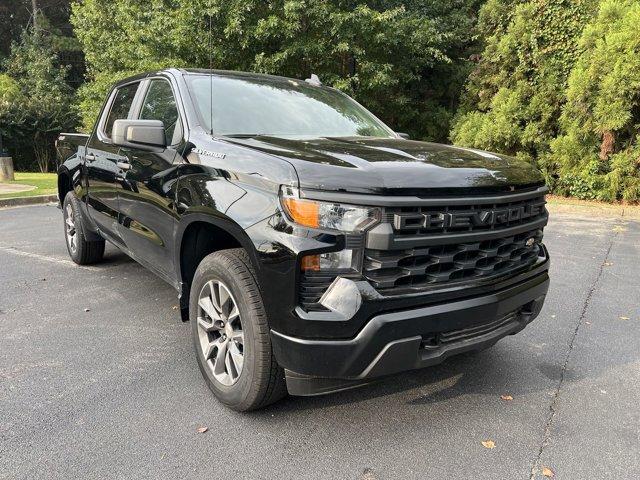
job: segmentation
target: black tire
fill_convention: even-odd
[[[192,336],[198,364],[201,372],[209,388],[221,402],[236,411],[248,411],[262,408],[283,398],[287,393],[283,370],[277,363],[273,355],[267,318],[253,268],[245,249],[231,249],[213,253],[203,259],[197,268],[190,290],[189,314],[192,327]],[[243,363],[239,373],[232,385],[223,384],[214,375],[213,359],[205,360],[203,342],[213,342],[217,335],[223,336],[224,329],[207,331],[198,325],[198,316],[203,314],[204,310],[199,307],[199,298],[221,282],[231,295],[231,300],[236,304],[242,332],[242,344],[236,344],[242,348]],[[213,317],[205,316],[205,320],[213,325]]]
[[[64,199],[63,208],[63,214],[65,233],[65,238],[67,249],[72,260],[79,265],[85,265],[99,262],[103,258],[105,247],[105,240],[87,241],[85,233],[85,227],[80,203],[73,192],[68,192]],[[73,226],[69,223],[70,215]]]

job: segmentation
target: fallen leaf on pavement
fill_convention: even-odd
[[[204,426],[200,427],[199,427],[196,429],[197,433],[204,433],[208,431],[208,427]]]
[[[546,477],[551,478],[555,477],[555,473],[551,468],[547,467],[543,467],[542,472],[542,474]]]
[[[509,401],[513,400],[513,397],[510,395],[501,395],[501,397],[500,398],[505,401]]]
[[[370,468],[365,468],[362,475],[361,480],[376,480],[376,477],[373,470]]]
[[[488,449],[492,449],[496,447],[495,442],[491,440],[487,440],[481,442],[484,447]]]

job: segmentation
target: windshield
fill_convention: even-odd
[[[388,137],[393,135],[392,131],[351,98],[333,89],[313,86],[303,81],[266,77],[261,79],[226,76],[208,75],[185,75],[191,95],[205,129],[219,135],[249,135],[332,137],[361,136]]]

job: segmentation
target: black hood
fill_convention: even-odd
[[[513,158],[472,149],[401,139],[368,138],[364,137],[296,139],[262,136],[231,140],[250,148],[283,158],[291,163],[296,170],[302,188],[327,190],[336,190],[366,193],[407,193],[438,189],[460,189],[495,190],[517,188],[543,184],[543,177],[530,163]]]

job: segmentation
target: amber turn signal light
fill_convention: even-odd
[[[282,202],[289,215],[293,221],[301,225],[313,228],[318,228],[319,224],[319,204],[316,202],[290,197],[284,197]]]
[[[303,257],[301,261],[301,271],[320,271],[320,255],[309,255]]]

